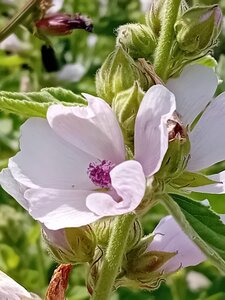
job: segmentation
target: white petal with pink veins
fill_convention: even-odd
[[[116,190],[118,196],[113,199],[111,195],[104,193],[94,193],[90,194],[87,198],[87,206],[90,210],[99,215],[103,216],[107,216],[118,215],[130,212],[134,210],[140,203],[144,195],[146,186],[146,180],[143,171],[142,166],[138,162],[130,160],[122,163],[115,167],[110,173],[112,183],[112,187]]]
[[[224,130],[225,126],[225,93],[223,93],[213,100],[207,108],[194,128],[189,135],[191,146],[190,159],[188,162],[187,169],[190,171],[197,171],[208,167],[218,162],[225,160],[225,134]]]
[[[181,116],[182,122],[187,125],[192,123],[199,113],[203,111],[206,106],[212,98],[216,90],[218,84],[218,80],[216,75],[213,69],[200,65],[190,65],[184,68],[184,69],[178,78],[172,78],[167,81],[166,86],[170,91],[174,93],[176,100],[177,111]]]
[[[9,168],[15,180],[28,187],[40,187],[64,189],[90,189],[94,187],[87,174],[88,164],[96,158],[76,148],[55,134],[45,119],[39,118],[30,118],[21,128],[21,134],[20,145],[21,151],[9,161]]]
[[[84,107],[65,107],[61,105],[54,105],[50,107],[47,114],[47,118],[52,129],[63,139],[85,152],[101,160],[109,160],[117,164],[124,160],[125,156],[125,151],[122,133],[115,115],[110,106],[101,99],[90,95],[84,94],[88,101],[88,106]]]
[[[166,263],[160,268],[166,273],[174,272],[175,271],[182,267],[193,266],[198,264],[206,260],[205,256],[201,251],[189,238],[183,231],[176,222],[172,216],[168,216],[163,218],[157,226],[153,232],[155,235],[153,240],[148,247],[148,251],[157,251],[174,252],[178,253],[173,257]]]
[[[64,228],[56,230],[51,230],[47,228],[47,227],[42,224],[42,233],[44,237],[50,244],[62,248],[60,249],[65,249],[69,250],[69,244],[68,244]]]
[[[160,167],[165,154],[168,148],[168,140],[167,121],[172,115],[176,108],[175,99],[173,94],[167,89],[161,85],[157,85],[150,88],[146,93],[142,101],[136,118],[135,127],[135,159],[141,163],[144,170],[145,175],[149,176],[153,174],[158,171]]]
[[[25,197],[29,203],[29,212],[32,217],[37,220],[44,224],[48,228],[54,230],[70,227],[78,227],[89,224],[101,218],[92,212],[86,205],[86,199],[90,192],[86,191],[71,191],[67,190],[47,189],[28,189],[25,193]]]

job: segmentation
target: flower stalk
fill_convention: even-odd
[[[130,229],[135,219],[135,214],[128,214],[124,215],[118,216],[113,229],[112,234],[109,240],[108,248],[107,248],[103,263],[97,283],[95,290],[91,299],[94,300],[106,300],[110,299],[111,294],[113,287],[118,271],[118,270],[121,265],[123,256],[125,251]]]
[[[18,13],[10,20],[9,21],[6,26],[3,27],[0,31],[0,42],[1,42],[5,39],[12,33],[13,33],[16,27],[23,22],[26,18],[36,7],[36,5],[41,1],[39,0],[30,0],[30,1],[26,3]]]
[[[162,27],[159,38],[158,44],[155,51],[155,60],[154,64],[156,73],[161,79],[165,81],[167,78],[167,70],[166,66],[168,65],[170,54],[171,49],[174,38],[174,25],[176,21],[180,6],[181,0],[166,0],[164,14],[165,14],[163,19],[162,20]]]

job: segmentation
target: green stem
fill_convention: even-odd
[[[135,214],[125,214],[127,215],[118,216],[115,222],[113,229],[106,252],[103,263],[94,293],[91,299],[94,300],[107,300],[110,298],[114,283],[115,280],[118,273],[118,270],[121,265],[126,246],[130,230],[129,230],[135,219]]]
[[[4,40],[6,38],[12,33],[13,33],[16,27],[23,22],[26,18],[34,9],[39,2],[41,0],[31,0],[27,3],[26,3],[24,7],[22,7],[20,11],[9,21],[7,25],[0,30],[0,42]]]
[[[158,43],[155,53],[155,60],[154,65],[156,74],[163,80],[166,80],[167,72],[167,66],[169,61],[170,53],[174,39],[174,25],[176,21],[180,6],[181,0],[166,0],[165,5],[165,10],[164,17],[162,20],[162,26]]]

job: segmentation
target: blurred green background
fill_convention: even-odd
[[[76,93],[85,92],[95,94],[95,73],[106,57],[113,49],[115,44],[116,28],[121,24],[144,21],[144,11],[150,4],[150,0],[92,0],[65,0],[62,10],[68,13],[79,12],[92,18],[94,23],[94,32],[90,33],[80,30],[76,30],[69,36],[58,38],[50,38],[55,51],[47,49],[44,43],[32,35],[25,27],[21,26],[16,29],[14,40],[14,44],[5,42],[0,44],[0,91],[38,91],[42,88],[52,86],[59,86],[70,89]],[[29,290],[43,297],[47,286],[56,265],[48,254],[40,236],[40,229],[38,224],[32,220],[26,212],[8,195],[0,188],[0,270],[5,272]],[[225,277],[221,276],[218,272],[208,261],[198,266],[181,271],[173,276],[156,291],[150,292],[140,292],[121,289],[113,296],[112,300],[163,300],[220,300],[225,299]],[[0,169],[7,166],[8,158],[15,154],[18,149],[19,126],[25,121],[22,117],[0,112]],[[67,296],[69,300],[83,300],[88,299],[85,283],[85,277],[86,271],[84,266],[75,266],[71,278]],[[225,91],[225,29],[224,27],[220,40],[213,54],[218,62],[218,74],[223,81],[220,85],[218,91]],[[6,23],[25,1],[0,0],[0,26]],[[143,223],[146,233],[151,231],[165,213],[164,208],[157,207],[152,210],[150,215],[146,215],[143,219]],[[206,0],[200,3],[213,4],[218,1]],[[225,1],[221,0],[220,4],[225,14]]]

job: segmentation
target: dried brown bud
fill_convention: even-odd
[[[83,29],[91,33],[93,29],[93,25],[92,20],[86,17],[79,14],[76,14],[72,16],[68,14],[55,14],[48,17],[44,18],[41,19],[36,22],[36,26],[39,32],[40,32],[47,35],[56,35],[54,36],[62,35],[66,35],[71,34],[72,30],[75,29]]]
[[[56,269],[55,269],[54,273],[50,282],[46,295],[45,300],[66,300],[65,293],[68,285],[69,275],[72,269],[72,265],[70,264],[62,264]]]

